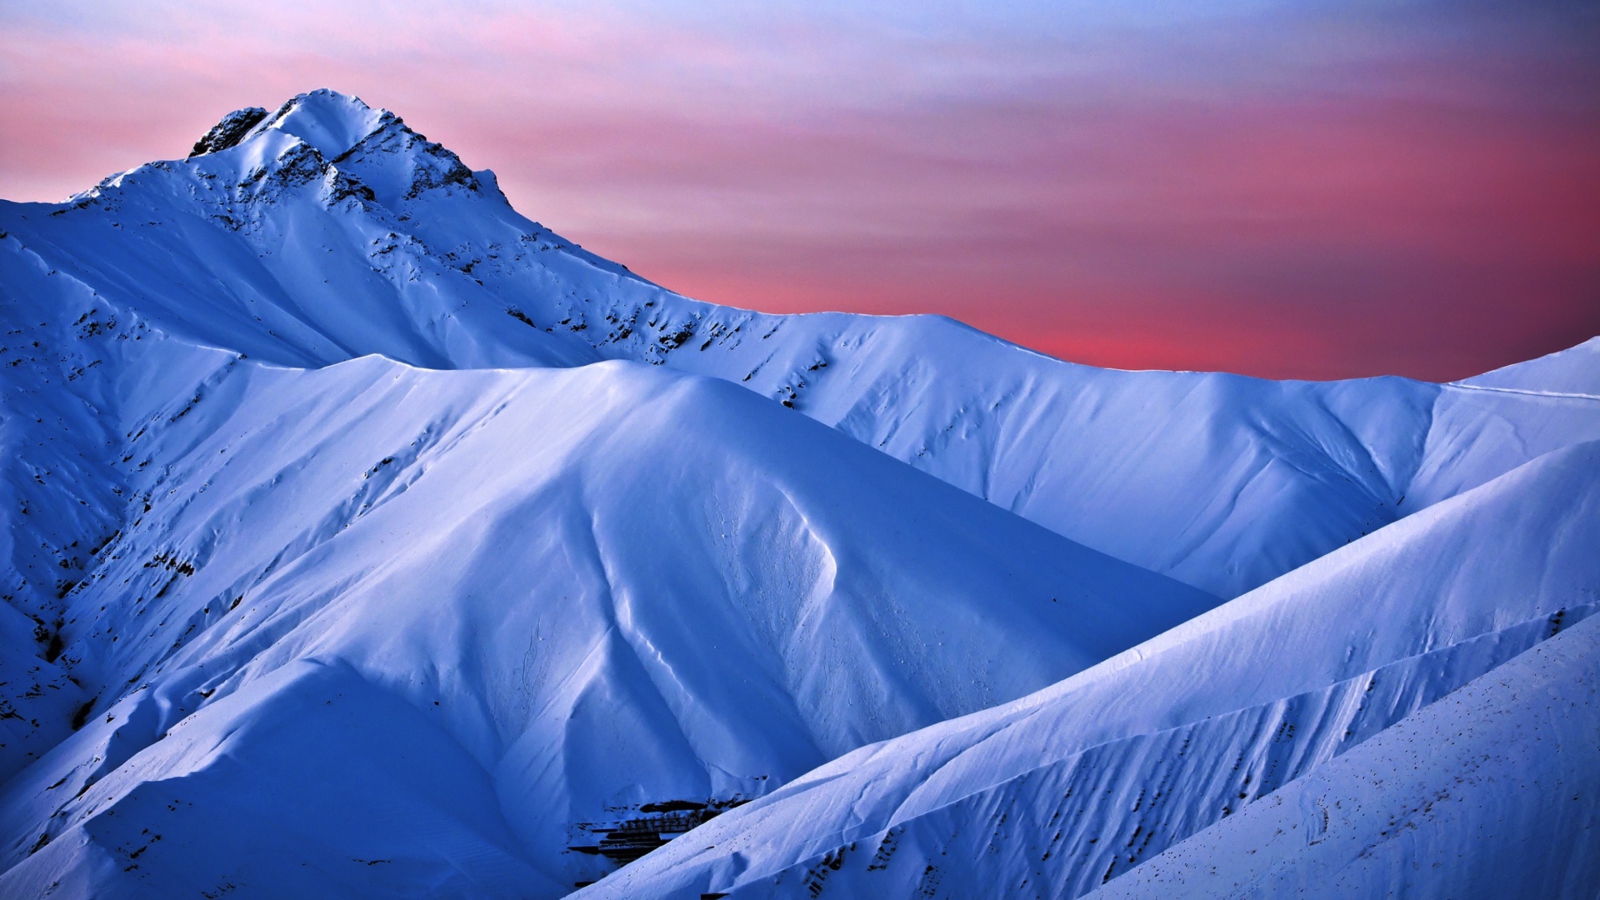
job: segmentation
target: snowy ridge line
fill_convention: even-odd
[[[1502,393],[1568,399],[1591,400],[1600,400],[1600,395],[1581,393],[1536,390],[1478,385],[1461,382],[1450,382],[1443,386],[1448,389]]]
[[[1595,661],[1600,655],[1600,624],[1590,619],[1561,632],[1406,719],[1332,763],[1178,845],[1090,895],[1095,898],[1245,895],[1329,897],[1376,896],[1390,892],[1395,872],[1427,862],[1426,875],[1405,881],[1410,896],[1452,898],[1491,886],[1500,896],[1577,897],[1592,893],[1600,822],[1580,787],[1600,782],[1600,711]],[[1481,803],[1483,793],[1498,794],[1496,806]]]
[[[1050,819],[1031,823],[1038,835],[1054,832],[1049,841],[1031,846],[1034,853],[1072,856],[1074,877],[1060,896],[1078,896],[1271,793],[1461,686],[1428,678],[1427,668],[1473,649],[1456,645],[1379,668],[1325,689],[1167,729],[1092,746],[1066,759],[1045,763],[1006,782],[984,787],[930,809],[902,810],[916,803],[909,797],[894,814],[889,829],[874,834],[846,835],[851,844],[882,847],[887,840],[897,844],[913,828],[937,837],[944,853],[957,849],[945,833],[958,841],[970,833],[971,823],[998,822],[1006,812],[1024,808]],[[1503,661],[1534,647],[1551,627],[1547,616],[1472,641],[1489,643],[1495,658]],[[729,896],[762,895],[803,871],[814,874],[828,853],[821,853],[776,874],[758,887],[743,887]],[[1198,783],[1211,789],[1198,796],[1164,794],[1165,786]],[[1054,790],[1065,795],[1062,804],[1041,807],[1028,798]],[[1582,622],[1596,610],[1594,605],[1565,611],[1568,623]],[[846,894],[873,890],[873,880],[864,878],[851,886],[837,885]],[[1213,769],[1232,758],[1232,775],[1216,786]],[[1209,808],[1211,796],[1236,796],[1219,810]],[[888,860],[874,856],[866,871],[885,871]],[[1299,731],[1314,735],[1310,740],[1293,740]],[[993,842],[971,852],[995,852]],[[1120,815],[1130,804],[1139,817]],[[1014,887],[1020,893],[1029,885],[1026,877]],[[930,828],[923,819],[944,820]],[[845,876],[829,874],[830,885]]]

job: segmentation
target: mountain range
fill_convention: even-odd
[[[0,519],[0,895],[65,897],[292,896],[648,897],[785,896],[1390,896],[1589,896],[1600,879],[1600,623],[1600,340],[1464,381],[1273,382],[1220,373],[1133,372],[1074,366],[935,316],[772,315],[692,301],[593,254],[512,210],[495,181],[387,112],[330,90],[228,115],[182,159],[140,165],[59,204],[0,202]]]

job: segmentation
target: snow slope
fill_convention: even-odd
[[[1575,347],[1553,353],[1538,359],[1512,365],[1459,382],[1459,386],[1528,392],[1546,395],[1574,394],[1590,397],[1600,397],[1600,336]]]
[[[62,878],[99,897],[232,885],[277,897],[320,879],[364,884],[351,859],[389,858],[396,884],[427,883],[447,893],[556,896],[613,868],[607,858],[582,852],[652,803],[729,803],[751,797],[857,747],[1041,688],[1215,605],[1217,597],[1079,546],[730,383],[620,360],[569,368],[426,370],[371,355],[312,370],[271,365],[118,321],[83,334],[100,298],[16,255],[6,270],[12,313],[35,313],[37,383],[63,409],[77,391],[114,435],[108,505],[78,581],[52,598],[54,662],[72,675],[52,730],[39,729],[0,795],[0,893],[23,893]],[[58,457],[94,453],[102,442],[66,429]],[[262,841],[258,855],[240,851],[239,823]],[[354,721],[321,714],[344,697]],[[147,829],[163,843],[128,843]],[[303,772],[330,773],[308,789]]]
[[[1182,843],[1091,895],[1097,898],[1195,896],[1381,896],[1403,882],[1416,897],[1591,897],[1600,876],[1600,822],[1592,785],[1600,784],[1600,621],[1591,617],[1537,646],[1302,779]]]
[[[1450,783],[1457,792],[1448,822],[1417,822],[1418,837],[1384,845],[1373,863],[1351,875],[1349,896],[1384,896],[1404,886],[1433,884],[1430,874],[1413,874],[1441,849],[1526,865],[1551,858],[1543,845],[1488,849],[1489,836],[1523,825],[1584,849],[1566,858],[1561,872],[1526,877],[1580,896],[1600,878],[1591,828],[1600,806],[1600,781],[1575,777],[1595,769],[1594,746],[1572,743],[1595,729],[1592,687],[1561,674],[1595,667],[1592,628],[1551,650],[1562,662],[1487,675],[1593,614],[1600,596],[1600,442],[1556,452],[1362,540],[1031,697],[854,752],[724,816],[579,895],[585,897],[795,896],[1080,897],[1174,846],[1136,896],[1172,896],[1172,876],[1218,849],[1219,879],[1277,866],[1288,882],[1319,878],[1318,859],[1349,860],[1351,844],[1442,798],[1430,792]],[[1305,814],[1301,798],[1347,801],[1337,847],[1306,854],[1284,843],[1264,860],[1247,859],[1266,818]],[[1499,762],[1475,781],[1463,762],[1543,739],[1552,738],[1509,785],[1490,776],[1507,766]],[[1193,852],[1181,842],[1265,797],[1276,798],[1253,822],[1204,833]],[[1507,796],[1527,783],[1547,787],[1560,781],[1560,808]],[[1458,743],[1416,761],[1417,734],[1458,734]],[[1503,725],[1496,713],[1552,679],[1559,683]],[[1403,784],[1381,782],[1384,765],[1408,767]],[[1457,693],[1481,676],[1500,686]],[[1382,738],[1360,757],[1343,756]]]
[[[1582,397],[1498,393],[1389,378],[1324,384],[1263,381],[1221,374],[1109,371],[1051,360],[939,317],[771,316],[687,300],[586,252],[510,209],[489,171],[474,172],[391,114],[321,90],[295,98],[245,131],[188,160],[152,163],[111,178],[65,205],[0,204],[0,227],[49,265],[165,332],[285,365],[323,365],[371,353],[432,368],[581,364],[605,358],[630,359],[730,380],[795,408],[904,461],[1085,545],[1224,596],[1234,596],[1401,517],[1574,441],[1600,439],[1600,407]]]

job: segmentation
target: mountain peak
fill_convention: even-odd
[[[399,119],[388,110],[372,108],[357,97],[324,88],[298,95],[286,102],[262,127],[281,131],[299,138],[330,160],[345,153],[382,125]]]
[[[328,159],[342,155],[383,125],[401,120],[388,110],[372,108],[357,97],[324,88],[296,95],[270,114],[262,107],[249,107],[231,112],[208,131],[193,147],[189,158],[225,150],[238,145],[254,133],[275,130],[298,138]]]

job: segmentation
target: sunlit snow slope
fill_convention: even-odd
[[[148,163],[61,204],[0,204],[0,897],[560,896],[675,836],[677,840],[594,887],[618,896],[777,891],[992,894],[996,885],[1073,897],[1187,840],[1210,841],[1222,816],[1304,774],[1392,764],[1392,725],[1498,667],[1584,617],[1595,600],[1593,475],[1600,422],[1594,343],[1450,386],[1388,378],[1334,383],[1269,382],[1224,374],[1109,371],[1051,360],[939,317],[773,316],[691,301],[593,255],[512,211],[493,181],[386,112],[325,90],[226,117],[185,160]],[[1563,756],[1530,777],[1566,777],[1589,763]],[[1508,727],[1480,738],[1501,747],[1540,733]],[[1558,659],[1587,659],[1575,628]]]

